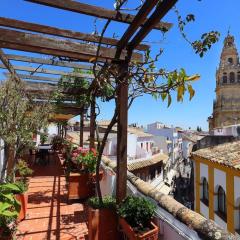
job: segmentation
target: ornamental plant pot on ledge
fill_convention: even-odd
[[[110,197],[105,197],[104,196],[102,206],[99,202],[99,198],[98,197],[94,197],[89,199],[88,204],[88,234],[89,240],[117,240],[119,239],[118,226],[118,222],[116,210],[116,200]]]
[[[152,222],[150,222],[149,230],[145,232],[135,232],[131,226],[124,220],[126,219],[120,218],[119,221],[119,223],[122,228],[122,230],[127,237],[128,240],[147,240],[151,239],[152,240],[158,240],[158,234],[159,230],[157,226]]]
[[[151,202],[143,197],[129,196],[120,204],[118,209],[118,213],[120,217],[119,222],[122,229],[123,234],[127,237],[128,240],[158,240],[158,235],[159,229],[152,221],[153,216],[155,212],[155,205]]]
[[[95,185],[93,181],[92,181],[89,173],[85,173],[84,172],[80,173],[70,173],[69,177],[68,188],[68,200],[79,199],[86,199],[90,197],[95,195]]]
[[[21,206],[20,211],[18,217],[18,221],[21,221],[26,218],[27,209],[28,199],[28,194],[26,193],[22,193],[20,194],[16,194],[15,197],[20,203]]]
[[[77,166],[82,166],[80,167],[75,167],[75,168],[76,173],[70,172],[68,180],[68,200],[75,199],[85,199],[95,195],[95,189],[96,177],[95,170],[96,172],[97,153],[95,149],[90,149],[79,147],[78,148],[72,150],[72,161],[75,161]],[[100,173],[100,178],[102,178],[103,172]]]

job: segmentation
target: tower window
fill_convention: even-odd
[[[223,73],[223,78],[222,79],[223,83],[227,83],[227,73]]]
[[[228,63],[232,64],[233,62],[233,58],[228,58]]]
[[[235,82],[235,73],[234,72],[230,72],[230,82],[233,83]]]

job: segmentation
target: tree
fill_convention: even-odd
[[[13,172],[16,161],[19,157],[24,148],[31,147],[33,144],[33,140],[32,136],[43,127],[46,126],[50,111],[51,107],[50,108],[49,102],[35,102],[30,95],[26,92],[25,88],[25,84],[21,81],[17,81],[13,78],[9,78],[9,79],[1,83],[0,88],[0,138],[4,141],[5,145],[5,155],[2,172],[1,173],[1,178],[2,182],[4,179],[6,168],[7,170],[7,176]]]
[[[128,108],[130,108],[135,99],[146,94],[150,95],[157,100],[167,101],[169,107],[172,101],[172,92],[177,91],[177,101],[183,101],[184,95],[188,91],[191,100],[195,93],[191,83],[201,77],[198,74],[189,76],[184,69],[177,70],[175,69],[170,71],[165,69],[156,67],[156,62],[158,62],[163,51],[161,48],[156,56],[152,56],[150,50],[145,51],[145,60],[141,63],[131,62],[127,58],[127,65],[124,70],[116,63],[108,63],[110,62],[99,63],[98,59],[101,45],[101,40],[106,32],[111,20],[107,20],[100,34],[100,41],[97,47],[97,56],[90,60],[94,63],[93,69],[94,79],[92,82],[88,82],[88,86],[85,91],[79,92],[81,99],[85,99],[85,103],[89,103],[88,100],[99,96],[99,92],[100,92],[107,88],[112,90],[107,97],[102,97],[106,101],[115,101],[115,108],[114,113],[101,142],[98,142],[98,158],[96,170],[97,186],[97,192],[101,202],[101,193],[99,181],[99,172],[103,151],[109,134],[112,128],[117,122],[117,118],[119,111],[117,94],[119,90],[120,81],[125,81],[128,86],[129,91],[128,104]],[[192,46],[196,53],[202,57],[207,50],[211,48],[212,44],[218,41],[219,33],[215,31],[202,34],[200,40],[190,41],[184,31],[186,24],[195,20],[194,14],[188,14],[184,19],[175,7],[174,9],[178,19],[178,25],[183,38]],[[124,10],[123,6],[129,1],[125,0],[116,0],[114,6],[117,11]],[[126,8],[128,11],[133,10],[139,10],[144,1],[139,1],[140,5],[132,9]],[[162,29],[162,33],[166,34],[166,29]],[[83,82],[81,88],[84,88]],[[98,32],[95,28],[95,32]],[[130,59],[131,54],[129,54]]]

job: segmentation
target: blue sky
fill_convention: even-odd
[[[189,13],[194,13],[197,20],[186,27],[186,31],[192,40],[198,39],[202,33],[213,30],[218,30],[221,34],[220,41],[202,58],[195,54],[191,47],[180,35],[176,23],[176,16],[172,10],[163,20],[173,23],[174,25],[170,32],[166,34],[165,39],[162,38],[162,34],[157,31],[153,31],[145,40],[153,42],[152,49],[153,53],[157,52],[159,48],[164,48],[164,53],[159,61],[158,66],[171,70],[183,68],[190,74],[197,73],[201,75],[201,80],[195,82],[193,86],[196,91],[195,96],[190,103],[187,95],[183,103],[177,103],[174,98],[172,105],[167,109],[166,103],[155,100],[149,96],[145,96],[136,100],[129,112],[129,123],[135,122],[142,125],[156,121],[160,121],[170,125],[180,126],[184,128],[201,126],[204,130],[208,128],[207,119],[212,113],[212,103],[215,96],[215,73],[218,65],[224,37],[225,37],[229,28],[235,37],[236,45],[240,40],[239,31],[240,13],[239,15],[240,5],[239,0],[213,0],[209,1],[205,0],[200,1],[196,0],[179,0],[177,6],[180,12],[183,16]],[[91,33],[94,29],[94,18],[79,14],[30,3],[20,0],[1,0],[0,11],[0,16],[59,27],[87,33]],[[114,105],[111,103],[99,103],[101,108],[101,114],[98,119],[106,119],[110,118],[113,112]],[[110,36],[114,33],[120,36],[128,26],[125,24],[111,23],[106,36]],[[81,0],[83,2],[109,8],[113,8],[113,0]],[[97,24],[99,31],[106,20],[98,20]],[[137,0],[129,0],[130,5]],[[21,63],[16,63],[16,65],[24,65]],[[1,72],[0,70],[0,77],[3,78]],[[15,52],[6,50],[6,52]]]

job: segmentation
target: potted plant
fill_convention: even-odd
[[[33,170],[29,168],[28,164],[23,160],[19,160],[16,166],[16,175],[18,175],[20,177],[18,181],[15,182],[15,185],[17,185],[19,190],[15,192],[16,195],[16,199],[20,202],[21,205],[21,209],[18,218],[18,220],[22,221],[21,220],[25,219],[27,210],[28,198],[28,196],[27,192],[29,183],[28,178],[33,172]]]
[[[18,201],[16,199],[13,192],[19,190],[17,186],[14,184],[9,183],[5,183],[0,185],[0,235],[2,240],[9,240],[13,239],[17,228],[17,217],[19,213],[20,209],[20,205]]]
[[[72,160],[75,164],[76,167],[74,172],[71,172],[69,175],[68,195],[68,199],[85,199],[89,197],[94,196],[95,192],[95,187],[96,175],[95,173],[96,169],[97,153],[95,149],[88,149],[79,147],[79,148],[73,150],[72,156]]]
[[[40,133],[40,141],[41,145],[42,145],[46,144],[44,143],[47,142],[48,138],[48,135],[45,131],[44,133]]]
[[[137,197],[133,196],[129,196],[121,203],[118,209],[118,213],[120,217],[119,223],[124,233],[129,240],[142,240],[146,239],[157,240],[158,238],[158,227],[152,222],[153,214],[154,216],[155,207],[152,203],[144,198]]]
[[[21,221],[26,218],[27,209],[28,199],[28,193],[27,195],[28,186],[22,181],[17,181],[14,183],[19,189],[15,191],[14,190],[15,198],[19,201],[20,205],[20,210],[18,216],[18,220]]]
[[[105,196],[100,202],[98,197],[93,197],[88,200],[88,230],[89,228],[88,234],[89,240],[117,240],[118,238],[117,226],[118,226],[117,222],[116,203],[116,199],[115,199],[110,196]]]

